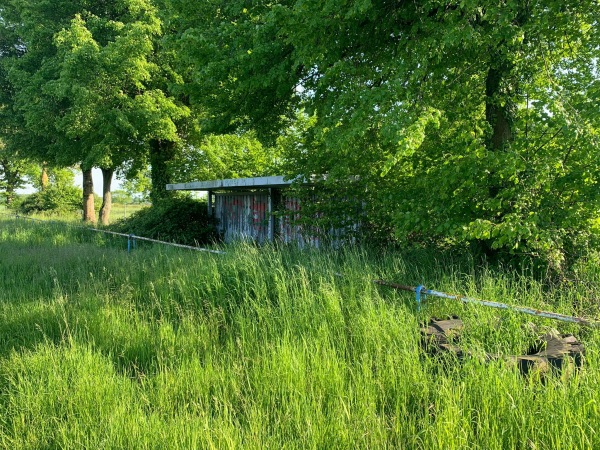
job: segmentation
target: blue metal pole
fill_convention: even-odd
[[[424,297],[426,294],[426,288],[422,285],[420,285],[415,288],[417,307],[417,311],[420,312],[422,299],[421,298],[422,294]]]

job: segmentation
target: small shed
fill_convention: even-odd
[[[260,177],[204,181],[174,184],[168,184],[165,189],[173,191],[203,191],[207,192],[209,214],[215,216],[219,223],[219,230],[223,235],[226,242],[243,239],[250,239],[258,243],[271,242],[278,240],[285,242],[295,242],[301,245],[309,243],[318,246],[318,239],[305,236],[302,231],[302,226],[295,223],[300,211],[300,201],[289,194],[289,188],[293,181],[287,181],[281,176]]]

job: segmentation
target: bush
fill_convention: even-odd
[[[126,218],[119,221],[111,226],[112,230],[119,232],[188,245],[203,245],[220,240],[216,228],[217,220],[208,215],[206,201],[199,201],[188,198],[175,198],[162,200],[148,208],[143,209]]]
[[[61,187],[51,186],[44,190],[30,195],[19,202],[16,208],[20,213],[27,214],[42,212],[48,212],[59,213],[77,211],[81,209],[82,205],[82,197],[81,190],[73,186],[65,186]]]

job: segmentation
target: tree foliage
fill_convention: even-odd
[[[167,92],[169,84],[179,82],[179,78],[169,67],[167,54],[158,52],[159,39],[162,33],[162,24],[156,8],[148,0],[120,0],[110,3],[81,0],[35,1],[11,0],[2,10],[8,41],[3,47],[3,78],[13,95],[4,99],[6,107],[18,119],[10,140],[39,160],[59,165],[80,164],[85,171],[95,166],[110,170],[125,165],[132,174],[147,163],[147,153],[157,147],[159,152],[168,146],[159,143],[177,143],[179,139],[179,122],[189,115],[189,110]],[[155,189],[164,191],[164,185],[157,185]]]
[[[307,144],[288,155],[289,176],[321,174],[325,186],[348,198],[362,193],[372,209],[390,221],[402,241],[446,243],[479,242],[485,250],[534,253],[559,263],[570,246],[586,245],[591,224],[598,214],[598,61],[599,52],[598,29],[599,8],[597,1],[430,1],[422,2],[358,1],[210,2],[195,13],[185,2],[173,1],[181,31],[178,47],[182,64],[190,66],[197,83],[189,87],[209,97],[209,124],[221,122],[231,126],[266,125],[279,129],[281,121],[269,120],[268,111],[279,115],[300,105],[317,118],[302,139]],[[212,95],[205,90],[217,85],[222,88]]]
[[[222,135],[205,135],[197,145],[186,145],[172,162],[170,169],[174,178],[181,182],[198,181],[215,179],[238,178],[260,176],[267,176],[277,172],[278,156],[278,147],[265,147],[251,132],[243,135],[228,134]]]
[[[179,72],[188,74],[188,81],[182,88],[182,93],[195,105],[202,105],[203,110],[202,125],[206,132],[220,133],[255,130],[261,138],[271,144],[277,135],[276,130],[285,123],[285,118],[293,117],[294,113],[290,108],[289,94],[294,90],[302,71],[290,57],[291,47],[279,30],[280,24],[271,10],[280,9],[278,5],[255,1],[240,1],[228,2],[220,0],[208,2],[192,3],[182,0],[165,0],[165,5],[169,12],[166,21],[171,32],[165,38],[165,46],[173,51]]]
[[[0,190],[4,195],[6,205],[9,206],[13,203],[18,189],[25,187],[32,171],[32,164],[28,161],[19,157],[19,155],[7,150],[6,146],[0,140]]]

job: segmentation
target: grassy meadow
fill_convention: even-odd
[[[599,332],[593,330],[519,314],[433,299],[417,314],[413,296],[371,283],[378,278],[500,301],[595,317],[599,315],[600,267],[594,261],[582,262],[569,279],[557,285],[531,276],[530,272],[488,267],[467,257],[421,253],[373,253],[354,249],[331,251],[259,248],[241,244],[227,247],[225,256],[143,244],[128,254],[125,241],[58,224],[37,224],[0,217],[0,449],[157,448],[266,448],[573,449],[600,448],[600,387]],[[502,359],[485,363],[484,353],[523,354],[538,336],[552,328],[575,334],[588,348],[583,368],[546,377],[523,376]],[[440,317],[456,313],[465,321],[462,345],[474,355],[464,361],[428,356],[420,346],[419,323],[433,316]]]
[[[142,209],[150,206],[150,204],[140,203],[113,203],[112,205],[110,217],[111,222],[129,217],[136,212]],[[65,222],[77,223],[81,221],[82,214],[80,210],[68,213],[62,211],[59,216],[55,213],[40,213],[32,215],[31,217],[47,220],[59,220]],[[7,209],[5,205],[0,205],[0,215],[6,216],[7,215],[15,215],[14,211]],[[101,200],[96,202],[97,214],[101,204]]]

